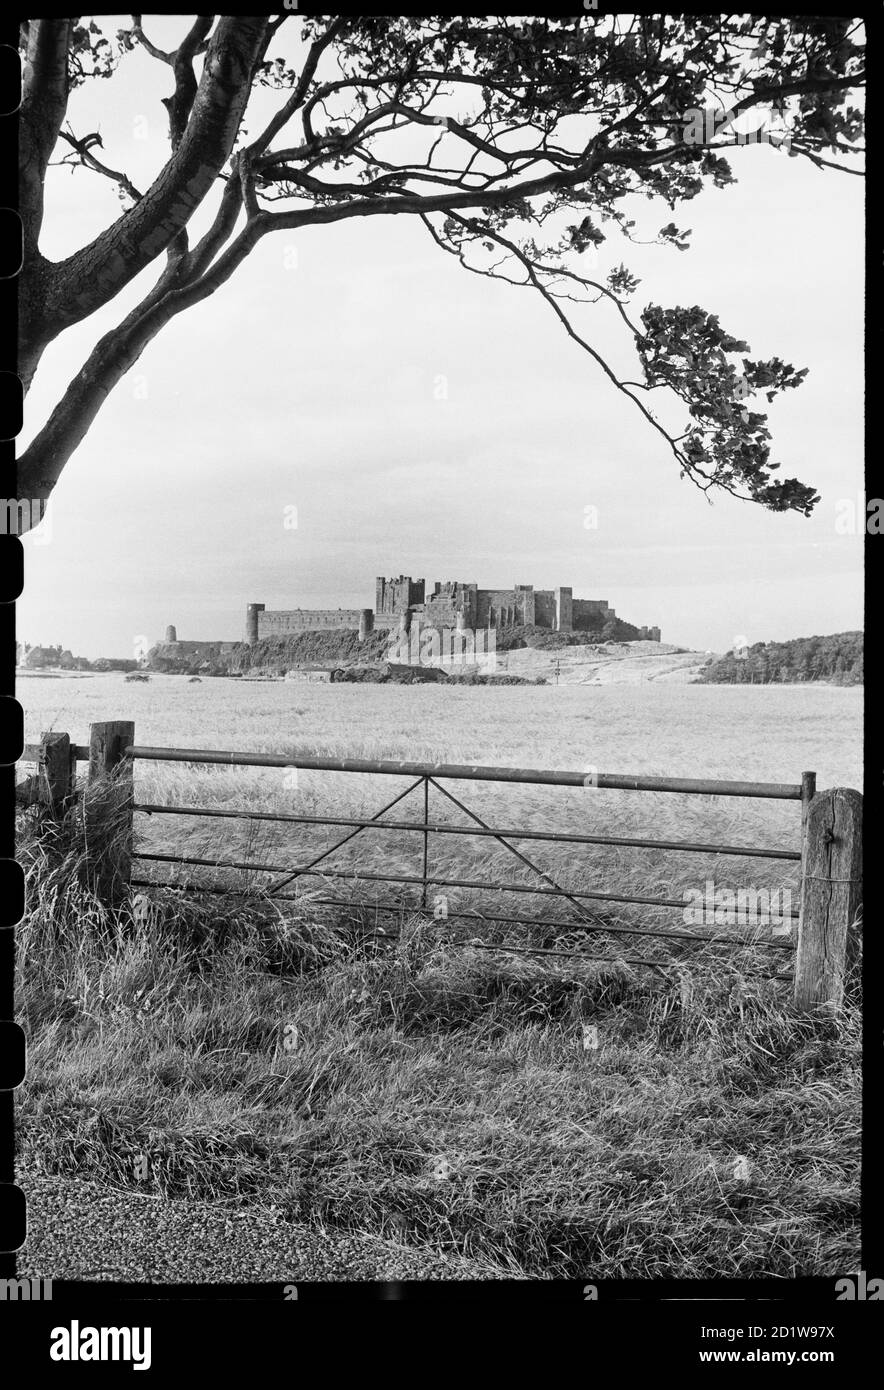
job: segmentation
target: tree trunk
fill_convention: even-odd
[[[252,74],[266,39],[267,17],[222,17],[211,41],[191,115],[173,155],[148,191],[133,208],[83,248],[56,264],[34,255],[42,214],[42,181],[66,106],[66,77],[63,103],[59,99],[57,73],[53,73],[52,103],[38,84],[47,63],[28,68],[34,94],[29,107],[31,123],[22,154],[22,204],[29,240],[19,286],[21,325],[19,372],[27,390],[45,347],[64,329],[84,319],[115,297],[124,287],[174,242],[219,176],[231,152],[250,93]],[[49,37],[59,46],[62,33],[56,21]],[[26,97],[22,104],[23,123],[27,126]],[[64,30],[65,63],[69,30]]]

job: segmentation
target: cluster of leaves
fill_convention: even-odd
[[[78,87],[91,77],[108,78],[115,72],[120,56],[119,50],[115,50],[94,20],[86,21],[79,19],[74,23],[69,58],[69,78],[72,87]]]
[[[701,479],[704,487],[716,485],[732,491],[743,485],[752,499],[775,511],[798,510],[808,516],[819,498],[814,489],[796,479],[772,480],[771,475],[780,465],[770,459],[770,435],[765,414],[747,407],[747,397],[762,391],[769,403],[781,392],[799,386],[808,373],[776,358],[764,362],[741,358],[741,369],[729,358],[748,349],[748,344],[724,332],[717,317],[697,306],[668,309],[650,304],[642,313],[643,336],[636,343],[648,390],[665,386],[686,403],[692,422],[677,444],[683,459],[683,471]]]

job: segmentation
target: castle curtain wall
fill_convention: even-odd
[[[343,630],[359,630],[363,609],[337,609],[333,610],[287,610],[265,611],[258,614],[258,639],[287,635],[310,631]]]

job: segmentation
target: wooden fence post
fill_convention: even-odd
[[[801,861],[799,887],[799,911],[800,909],[800,900],[804,879],[805,864],[808,848],[807,826],[810,807],[816,792],[816,771],[804,771],[801,777]],[[798,923],[793,919],[791,926],[790,935],[794,940],[797,948]]]
[[[56,816],[61,816],[69,805],[72,792],[72,767],[70,735],[62,732],[43,732],[41,738],[38,763],[39,799]]]
[[[795,1006],[805,1010],[822,1004],[840,1007],[843,997],[845,976],[856,949],[856,927],[862,908],[862,795],[851,788],[834,788],[815,795],[806,810],[802,847],[802,883],[794,989]]]
[[[816,793],[816,772],[802,772],[801,789],[801,841],[802,865],[807,846],[806,829],[810,806]]]
[[[94,867],[96,894],[110,907],[119,906],[128,890],[131,872],[134,783],[132,760],[122,756],[124,748],[134,742],[134,721],[109,721],[90,725],[88,777],[89,781],[85,800],[87,847]]]

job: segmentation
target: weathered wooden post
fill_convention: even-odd
[[[39,800],[55,816],[62,816],[69,805],[73,788],[71,746],[69,733],[51,731],[42,733],[38,760]]]
[[[840,1006],[843,998],[845,977],[857,947],[857,928],[862,906],[862,795],[852,788],[835,788],[814,795],[807,808],[803,826],[801,898],[794,986],[794,1002],[799,1009],[810,1009],[820,1005]]]
[[[801,789],[801,838],[802,860],[806,850],[806,826],[811,803],[816,793],[816,773],[812,771],[802,772]]]
[[[801,785],[801,877],[799,885],[799,911],[800,909],[800,898],[803,882],[808,843],[807,836],[807,822],[811,804],[816,793],[816,773],[812,771],[802,772]],[[790,927],[790,935],[797,930],[797,924],[793,918]]]
[[[109,721],[90,725],[88,786],[85,798],[85,820],[88,852],[93,870],[96,893],[107,906],[114,907],[120,904],[128,890],[131,870],[134,781],[132,760],[123,756],[123,750],[134,741],[134,721]]]

